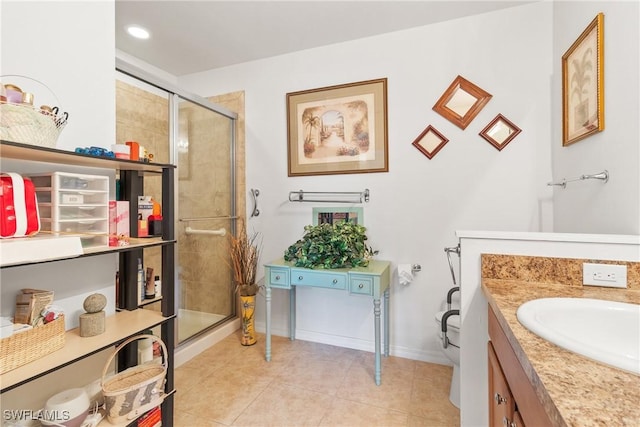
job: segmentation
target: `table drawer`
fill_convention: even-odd
[[[298,286],[308,286],[329,288],[336,289],[346,289],[347,275],[345,274],[332,274],[325,271],[316,273],[308,270],[301,270],[291,269],[291,284]]]
[[[269,268],[269,274],[270,286],[273,287],[290,289],[289,278],[289,270],[285,269]]]
[[[349,292],[355,294],[367,295],[372,296],[373,294],[373,278],[369,276],[363,276],[351,275],[349,282]]]

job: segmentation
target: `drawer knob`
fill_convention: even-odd
[[[298,279],[298,280],[302,281],[300,280],[303,280],[303,276],[299,276]]]
[[[275,280],[278,281],[281,279],[280,275],[276,275]]]
[[[502,396],[498,393],[496,392],[494,396],[494,398],[497,404],[499,405],[507,402],[507,399]]]
[[[338,280],[337,279],[333,279],[332,283],[335,284],[339,283],[338,282]]]
[[[361,282],[358,287],[360,289],[362,289],[364,286]]]

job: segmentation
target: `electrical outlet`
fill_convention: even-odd
[[[601,286],[606,287],[627,288],[627,265],[602,264],[583,263],[583,285]]]

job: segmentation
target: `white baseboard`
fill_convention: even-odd
[[[368,340],[364,340],[357,338],[333,335],[304,330],[296,329],[296,339],[297,339],[359,350],[370,352],[374,352],[375,342]],[[389,355],[415,360],[438,364],[451,366],[452,362],[440,351],[423,350],[391,345],[389,349]],[[289,337],[289,329],[282,329],[272,328],[271,335]],[[264,333],[266,329],[264,322],[256,322],[255,327],[258,332]]]
[[[240,319],[237,318],[194,340],[194,341],[179,347],[175,352],[174,365],[177,368],[202,352],[225,338],[233,333],[241,327]]]

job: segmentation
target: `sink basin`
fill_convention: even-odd
[[[588,298],[541,298],[524,303],[517,309],[517,318],[522,325],[537,335],[565,349],[582,355],[588,358],[640,375],[640,305]]]

